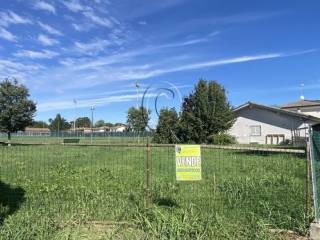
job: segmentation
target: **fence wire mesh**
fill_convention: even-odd
[[[313,180],[312,178],[314,197],[314,201],[315,215],[316,221],[320,222],[320,205],[319,207],[320,191],[319,187],[320,185],[320,132],[319,130],[316,130],[312,131],[312,153],[311,151],[312,156],[311,160],[312,168],[312,172]]]
[[[132,222],[142,233],[138,234],[137,239],[235,239],[247,239],[258,231],[261,224],[269,229],[290,229],[300,232],[305,231],[305,199],[306,159],[304,151],[275,151],[244,149],[224,149],[205,146],[201,147],[202,163],[202,180],[193,182],[177,182],[175,175],[175,151],[172,145],[151,145],[149,155],[147,144],[116,144],[96,146],[60,145],[17,145],[0,147],[0,239],[19,239],[11,229],[13,224],[19,224],[21,231],[28,236],[30,227],[37,226],[34,239],[49,238],[58,231],[70,225],[98,221]],[[146,183],[146,164],[149,160],[150,174],[149,183]],[[149,209],[143,208],[147,196],[150,202]]]

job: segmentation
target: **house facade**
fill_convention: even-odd
[[[283,105],[282,107],[281,105],[281,109],[292,111],[309,115],[314,116],[320,118],[320,100],[307,100],[301,99],[301,100]]]
[[[320,123],[320,118],[305,114],[276,107],[272,107],[249,102],[234,109],[234,113],[236,117],[236,121],[229,131],[229,134],[235,137],[238,143],[243,144],[271,144],[292,143],[296,145],[304,145],[308,136],[308,127]]]

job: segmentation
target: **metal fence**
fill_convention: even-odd
[[[320,222],[320,207],[319,203],[320,195],[320,188],[319,190],[320,182],[320,130],[318,129],[314,129],[311,133],[312,138],[311,145],[311,161],[312,179],[312,183],[314,196],[313,197],[314,203],[315,217],[315,221]]]
[[[131,143],[121,144],[117,143],[91,146],[81,145],[18,145],[9,147],[0,146],[0,235],[12,239],[12,222],[16,221],[20,228],[30,228],[34,225],[39,226],[43,221],[56,226],[55,231],[70,224],[99,221],[132,222],[144,233],[157,239],[231,239],[254,235],[261,223],[269,229],[290,229],[302,233],[305,229],[305,220],[308,215],[308,200],[310,196],[306,192],[307,186],[306,156],[304,150],[295,150],[210,146],[201,146],[202,164],[202,180],[193,182],[177,182],[175,175],[175,151],[173,145],[154,145],[147,142],[140,144]]]
[[[27,131],[23,132],[11,133],[11,143],[29,143],[33,144],[40,143],[54,144],[63,143],[64,139],[79,139],[79,144],[100,144],[123,143],[135,143],[139,144],[142,143],[146,143],[146,138],[151,136],[151,132],[139,132],[141,133],[133,132],[99,132],[67,131],[54,131],[43,133],[45,132],[30,132]],[[0,142],[6,142],[8,141],[6,133],[0,133]]]

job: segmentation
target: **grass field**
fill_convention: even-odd
[[[143,200],[145,147],[83,146],[39,145],[41,146],[24,146],[0,147],[0,239],[281,239],[282,236],[273,234],[272,229],[291,229],[301,234],[305,233],[304,215],[305,161],[304,156],[282,153],[269,153],[215,149],[202,149],[202,180],[198,182],[175,182],[174,148],[170,147],[154,147],[151,152],[152,170],[152,206],[148,211],[143,208]]]

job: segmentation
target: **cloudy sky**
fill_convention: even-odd
[[[193,0],[53,0],[0,0],[0,78],[15,77],[28,86],[32,97],[38,104],[37,119],[46,120],[59,112],[71,121],[75,115],[90,116],[90,105],[95,105],[95,118],[115,122],[125,121],[127,108],[131,106],[136,106],[146,88],[150,87],[146,94],[146,104],[153,110],[155,97],[159,96],[158,106],[179,106],[180,98],[188,93],[199,78],[218,81],[226,87],[231,103],[235,106],[249,100],[266,104],[280,104],[298,99],[301,94],[301,84],[305,84],[303,93],[307,99],[319,99],[320,81],[320,30],[319,0],[309,1],[273,0],[269,1]],[[141,87],[137,93],[136,82]],[[175,100],[171,92],[175,92]]]

